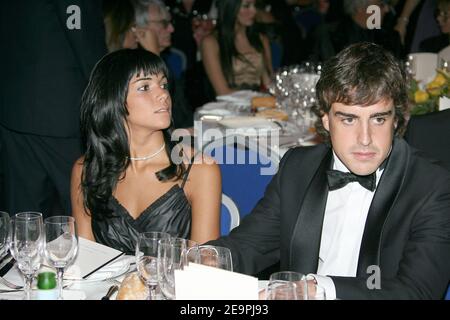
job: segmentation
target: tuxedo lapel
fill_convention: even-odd
[[[380,245],[382,229],[392,206],[400,189],[405,173],[406,169],[409,165],[409,160],[406,142],[399,139],[395,139],[391,153],[371,204],[368,214],[361,244],[358,263],[357,276],[362,276],[367,275],[367,267],[373,265],[380,266]]]
[[[291,270],[297,270],[303,273],[315,273],[317,270],[322,228],[325,209],[327,200],[328,190],[326,171],[331,168],[332,158],[331,148],[325,155],[318,167],[303,198],[300,210],[293,233],[290,246],[290,261],[289,265]]]

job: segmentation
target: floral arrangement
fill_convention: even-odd
[[[449,87],[450,81],[450,73],[445,70],[437,69],[437,73],[434,79],[422,88],[419,82],[413,79],[410,84],[410,99],[413,103],[412,107],[410,111],[411,115],[418,115],[436,111],[440,110],[439,109],[439,98],[444,97],[450,97]]]

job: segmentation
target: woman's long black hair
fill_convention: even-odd
[[[168,71],[166,65],[160,57],[148,51],[141,49],[123,49],[105,55],[96,65],[91,74],[89,82],[83,94],[81,105],[81,132],[84,145],[86,149],[84,158],[81,182],[81,187],[85,208],[89,209],[91,215],[100,218],[107,216],[111,213],[108,203],[119,180],[124,178],[126,169],[130,163],[130,146],[126,129],[126,118],[128,114],[126,103],[129,82],[134,75],[156,75],[161,73],[168,77]],[[184,175],[185,169],[184,164],[174,165],[170,155],[177,142],[171,141],[172,128],[162,130],[170,163],[168,167],[156,173],[159,180],[179,179]]]
[[[241,8],[242,0],[222,0],[217,1],[218,17],[216,29],[220,52],[220,61],[224,75],[228,83],[231,87],[235,87],[233,69],[233,58],[241,59],[245,60],[245,57],[238,53],[235,44],[235,26],[240,8]],[[259,34],[253,24],[253,26],[246,28],[246,33],[250,43],[258,52],[263,52],[263,46]]]

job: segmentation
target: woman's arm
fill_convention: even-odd
[[[262,83],[266,88],[269,86],[273,72],[272,65],[272,56],[269,39],[265,35],[261,35],[261,40],[263,44],[264,53],[263,55],[264,59],[265,71],[263,74]]]
[[[420,0],[406,0],[405,4],[403,5],[403,9],[400,15],[397,20],[397,22],[394,28],[400,35],[400,37],[403,44],[405,39],[405,38],[410,16],[420,2]]]
[[[83,202],[83,197],[81,189],[81,179],[83,164],[83,159],[79,158],[75,163],[72,170],[71,183],[71,193],[72,215],[75,219],[77,226],[78,236],[94,241],[95,239],[92,231],[91,222],[91,217],[88,213],[84,207]]]
[[[185,188],[192,210],[191,239],[201,244],[213,239],[217,239],[220,235],[220,227],[221,189],[221,176],[219,166],[210,158],[203,157],[195,160],[196,162],[192,167]]]
[[[210,36],[205,37],[201,43],[201,52],[203,64],[207,75],[215,91],[216,95],[221,95],[228,94],[234,91],[229,87],[224,75],[221,65],[220,60],[220,51],[219,46],[217,40],[213,35],[208,35]]]

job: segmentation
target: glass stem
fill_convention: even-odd
[[[148,285],[148,300],[156,300],[156,291],[157,285],[151,284],[152,285]]]
[[[25,300],[31,300],[31,294],[33,278],[34,278],[33,275],[31,275],[27,274],[26,276],[25,274],[25,289],[24,287],[25,295]]]
[[[63,300],[63,280],[64,268],[56,268],[57,272],[57,280],[58,300]]]

